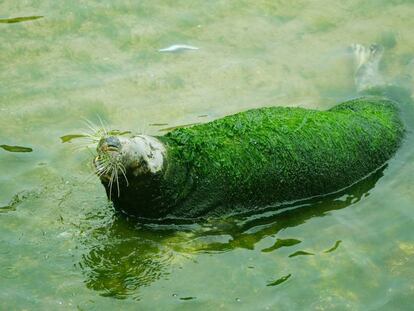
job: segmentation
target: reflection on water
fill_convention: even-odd
[[[125,298],[130,295],[133,297],[136,292],[140,287],[149,285],[156,280],[166,274],[165,269],[172,255],[171,251],[159,242],[141,236],[139,231],[135,233],[133,227],[130,232],[125,232],[125,228],[122,228],[121,232],[117,231],[118,224],[115,222],[108,232],[104,233],[109,235],[107,240],[104,245],[97,245],[91,249],[89,253],[83,257],[80,267],[85,271],[86,283],[87,287],[101,292],[102,296],[112,296],[118,298]]]
[[[288,246],[292,246],[301,243],[301,241],[296,239],[277,239],[275,243],[270,247],[263,249],[262,248],[262,252],[270,252],[282,247]]]
[[[279,231],[302,224],[314,217],[322,217],[331,211],[345,208],[360,201],[364,197],[368,196],[369,192],[383,175],[384,167],[365,179],[338,193],[300,203],[288,205],[281,209],[269,208],[264,214],[229,218],[224,220],[213,219],[203,224],[185,224],[181,225],[171,224],[146,224],[138,223],[132,218],[126,218],[122,215],[115,216],[109,224],[94,228],[87,234],[88,238],[83,241],[84,246],[90,250],[83,256],[79,265],[85,274],[85,282],[88,288],[99,291],[101,295],[122,298],[131,297],[139,300],[139,289],[168,276],[171,267],[177,258],[191,259],[191,254],[202,253],[216,253],[232,251],[238,248],[252,250],[264,238],[277,235]],[[276,238],[274,245],[260,251],[265,252],[272,252],[284,247],[300,246],[301,241],[295,238],[285,239]],[[302,255],[319,255],[310,251],[298,249],[287,257],[291,258]],[[267,286],[276,286],[288,280],[296,272],[292,273],[269,283]],[[333,247],[325,251],[325,253],[333,252],[339,245],[341,241],[336,241]]]

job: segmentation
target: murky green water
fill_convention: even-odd
[[[0,309],[85,310],[333,310],[409,310],[414,302],[414,139],[411,130],[414,120],[406,116],[409,130],[405,143],[386,168],[344,192],[315,202],[307,202],[280,212],[269,210],[262,214],[197,224],[140,224],[115,216],[97,179],[88,179],[90,156],[87,151],[76,152],[74,143],[60,143],[61,136],[85,131],[82,117],[98,122],[98,114],[113,128],[156,134],[163,128],[206,121],[249,108],[270,105],[299,106],[325,109],[342,100],[355,96],[352,76],[353,66],[347,47],[354,42],[366,43],[378,42],[387,47],[382,69],[391,80],[404,82],[414,71],[414,5],[411,0],[345,1],[112,1],[7,1],[0,1],[0,18],[33,17],[0,22],[0,144],[32,147],[34,152],[16,153],[0,150]],[[157,50],[178,43],[198,46],[200,50],[181,53],[161,53]]]

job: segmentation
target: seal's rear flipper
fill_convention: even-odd
[[[413,102],[412,97],[411,85],[412,81],[410,76],[407,76],[405,83],[401,83],[401,81],[390,83],[385,81],[379,71],[379,66],[384,50],[382,46],[374,44],[369,47],[364,46],[360,44],[353,44],[351,47],[354,54],[356,64],[355,75],[355,82],[357,90],[360,95],[370,95],[384,97],[395,101],[401,104],[408,104],[412,105]]]
[[[384,50],[382,46],[374,44],[369,47],[364,46],[360,44],[353,44],[352,49],[355,56],[356,64],[355,82],[358,92],[360,92],[377,87],[382,86],[384,82],[379,71],[379,63],[381,59]]]

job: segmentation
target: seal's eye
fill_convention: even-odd
[[[102,138],[100,141],[98,145],[98,150],[105,151],[117,151],[121,148],[121,144],[118,138],[114,136],[108,136],[110,137]]]

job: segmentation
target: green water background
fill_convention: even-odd
[[[197,224],[166,225],[140,224],[115,216],[97,179],[89,177],[91,155],[86,151],[75,152],[76,142],[62,144],[59,137],[85,131],[84,117],[98,123],[97,114],[112,128],[160,135],[162,128],[207,121],[250,108],[274,105],[325,109],[356,95],[352,77],[354,68],[348,46],[353,43],[380,43],[387,49],[380,67],[391,82],[410,84],[409,76],[414,74],[414,3],[408,0],[330,1],[44,1],[7,1],[0,1],[0,18],[39,16],[43,18],[15,23],[0,23],[0,144],[33,147],[32,153],[12,153],[0,150],[0,310],[61,310],[219,310],[409,310],[414,302],[414,188],[414,142],[411,133],[412,119],[406,115],[408,131],[405,143],[387,167],[360,184],[336,196],[292,207],[283,214],[270,210],[262,214]],[[159,53],[158,49],[179,43],[197,46],[200,50],[181,53]]]

